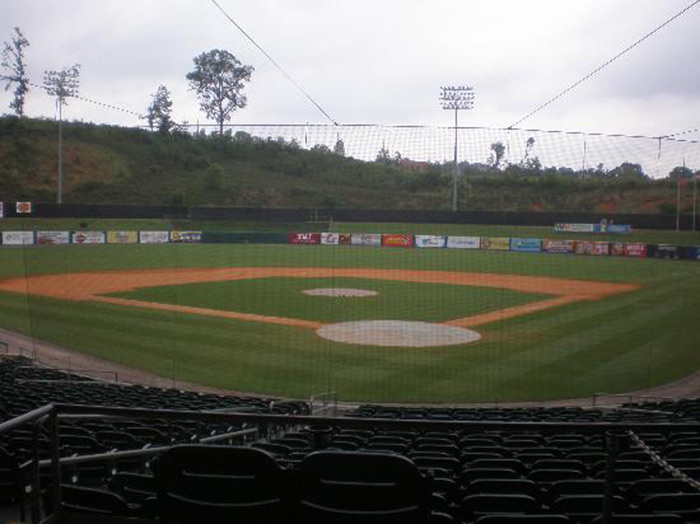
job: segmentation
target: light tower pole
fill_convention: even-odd
[[[62,201],[63,171],[62,166],[62,107],[67,104],[66,98],[77,96],[79,85],[79,72],[80,66],[77,64],[69,68],[65,68],[60,71],[46,71],[44,78],[44,87],[49,95],[56,97],[59,123],[58,128],[58,154],[57,177],[57,203],[61,205]]]
[[[439,99],[443,110],[454,110],[454,155],[453,178],[452,205],[452,211],[458,211],[458,179],[459,175],[458,156],[458,114],[459,110],[473,109],[475,95],[473,87],[467,86],[442,86]]]

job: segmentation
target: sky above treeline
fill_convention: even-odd
[[[693,2],[689,0],[435,0],[430,2],[409,0],[217,0],[221,5],[337,123],[452,125],[453,115],[441,109],[438,99],[440,85],[470,85],[476,90],[475,108],[460,115],[460,125],[507,128]],[[246,39],[210,0],[26,0],[0,2],[0,40],[9,42],[14,26],[19,26],[31,43],[25,54],[30,80],[40,85],[45,71],[81,64],[80,96],[142,114],[159,84],[165,84],[172,92],[174,120],[208,123],[185,79],[196,55],[214,48],[225,49],[256,69],[246,89],[248,106],[234,114],[231,123],[325,123],[329,122],[261,52]],[[519,124],[522,128],[555,129],[654,136],[665,136],[700,127],[700,47],[697,43],[700,9],[699,4],[556,102]],[[136,116],[81,100],[71,100],[64,114],[67,119],[132,126],[146,123]],[[38,87],[28,94],[26,110],[28,116],[54,118],[56,104]],[[11,91],[0,91],[0,112],[10,113]],[[699,131],[682,135],[686,139],[700,139]]]

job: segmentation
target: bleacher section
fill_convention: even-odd
[[[88,415],[88,408],[59,410],[56,425],[60,457],[72,457],[60,464],[62,490],[59,499],[50,488],[51,428],[28,425],[0,434],[0,506],[23,500],[36,452],[48,467],[41,470],[44,515],[58,510],[63,522],[156,522],[160,522],[371,523],[599,523],[605,504],[615,516],[609,522],[700,523],[700,400],[685,400],[627,405],[622,409],[546,408],[441,408],[364,405],[335,420],[309,417],[306,403],[222,396],[103,383],[32,365],[27,359],[0,359],[0,422],[53,402],[184,411],[152,413],[104,408],[97,416]],[[228,436],[253,427],[264,428],[250,442]],[[218,436],[237,445],[207,445],[207,438]],[[223,409],[239,411],[239,415],[211,413]]]

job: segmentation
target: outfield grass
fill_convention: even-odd
[[[86,302],[75,302],[0,292],[0,326],[130,366],[142,368],[169,378],[244,391],[300,397],[335,390],[342,400],[444,402],[531,400],[580,397],[599,392],[615,393],[651,387],[680,378],[700,368],[700,323],[696,322],[700,306],[700,264],[689,262],[458,250],[410,250],[348,247],[225,245],[110,245],[102,246],[40,246],[0,249],[0,277],[128,268],[240,267],[356,267],[505,273],[639,284],[640,290],[592,302],[581,302],[478,327],[484,339],[474,344],[426,349],[386,348],[334,343],[317,337],[312,330]],[[292,295],[283,301],[278,293],[269,307],[287,309],[293,307]],[[444,300],[446,309],[454,306],[453,301],[473,302],[469,295]],[[180,292],[178,297],[208,296],[208,292]],[[225,303],[229,291],[216,291]],[[208,307],[239,307],[213,302]],[[397,300],[395,311],[399,313],[403,305]]]

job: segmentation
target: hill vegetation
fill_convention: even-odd
[[[193,135],[175,130],[168,133],[75,122],[64,124],[64,203],[308,208],[422,209],[438,210],[451,208],[452,165],[415,163],[380,151],[375,161],[368,162],[344,156],[341,142],[333,150],[321,144],[306,150],[295,142],[273,137],[263,139],[241,132],[234,134]],[[653,180],[647,178],[635,164],[625,163],[610,171],[597,170],[575,171],[566,167],[545,168],[533,160],[525,165],[462,165],[460,208],[474,210],[675,213],[676,183],[673,179]],[[2,117],[0,121],[0,200],[55,201],[57,125],[54,121]],[[685,213],[693,207],[688,190],[682,205]]]

